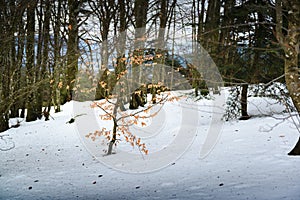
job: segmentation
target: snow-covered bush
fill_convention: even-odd
[[[240,94],[240,87],[238,86],[234,86],[236,87],[231,87],[229,90],[229,95],[226,101],[225,113],[223,117],[223,120],[228,121],[234,119],[238,119],[241,115],[241,111]]]
[[[248,97],[256,97],[267,98],[272,99],[274,104],[279,104],[286,108],[282,111],[285,112],[292,112],[296,111],[294,106],[291,100],[287,89],[285,85],[285,84],[275,82],[271,84],[257,84],[249,85],[248,92]],[[230,87],[228,98],[227,97],[226,104],[225,113],[223,117],[223,120],[227,121],[235,119],[237,119],[242,116],[241,115],[240,88],[241,90],[240,86]]]

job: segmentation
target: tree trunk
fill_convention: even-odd
[[[114,119],[113,135],[111,141],[109,143],[107,154],[107,155],[111,155],[112,153],[113,147],[116,141],[117,129],[117,124]]]
[[[244,84],[242,85],[241,100],[241,111],[242,117],[241,115],[240,120],[246,120],[250,118],[249,114],[248,116],[247,107],[248,88],[248,84]]]
[[[37,62],[39,66],[38,67],[39,71],[37,73],[36,79],[40,82],[38,86],[37,93],[37,106],[36,108],[38,117],[40,120],[44,112],[43,111],[43,106],[44,100],[46,100],[50,98],[48,90],[49,87],[46,81],[48,77],[47,69],[46,71],[48,64],[49,47],[50,35],[50,29],[51,9],[50,11],[51,5],[49,1],[50,0],[46,0],[43,5],[42,3],[41,6],[41,10],[39,18],[40,28],[39,33],[38,56],[38,60]],[[42,20],[44,16],[45,20]]]
[[[9,121],[8,114],[6,114],[1,111],[0,112],[0,132],[3,132],[9,129]]]
[[[300,2],[296,0],[295,1],[280,0],[276,1],[276,17],[277,23],[276,28],[277,34],[277,38],[280,44],[283,48],[285,53],[285,78],[286,84],[293,102],[299,114],[300,112],[300,78],[299,74],[300,70],[298,66],[299,62],[299,47],[300,33],[299,29],[300,25]],[[286,36],[283,35],[282,30],[283,29],[282,6],[286,7],[288,15],[287,17],[288,23],[288,30]],[[283,3],[283,5],[280,4]]]
[[[16,17],[11,14],[14,13],[12,2],[3,2],[0,9],[0,38],[1,36],[0,43],[0,88],[0,132],[7,130],[9,127],[9,112],[11,104],[13,104],[13,100],[9,98],[11,94],[12,90],[11,84],[13,84],[12,79],[13,71],[15,67],[14,65],[15,47],[13,44],[14,40],[14,17]]]
[[[292,11],[288,11],[289,15],[289,29],[287,38],[287,45],[285,49],[285,77],[286,83],[289,93],[296,108],[298,112],[299,115],[300,113],[300,82],[298,62],[299,54],[299,48],[300,32],[299,34],[300,21],[299,17],[300,13],[300,6],[298,2],[298,6],[294,5]],[[300,140],[298,140],[297,144],[289,154],[290,155],[300,155]]]
[[[117,101],[114,108],[113,113],[113,122],[114,124],[113,129],[113,133],[111,141],[109,143],[108,152],[107,150],[107,155],[111,155],[112,153],[113,147],[117,139],[117,126],[118,128],[117,119],[117,113],[119,106],[120,99],[118,98],[117,97]]]
[[[202,44],[203,40],[204,23],[205,6],[205,4],[206,0],[201,0],[201,9],[200,6],[200,0],[197,1],[198,13],[198,25],[197,29],[198,27],[197,34],[197,41]]]
[[[73,93],[73,89],[75,84],[76,75],[78,70],[78,59],[79,55],[78,46],[78,17],[80,5],[80,1],[68,0],[69,12],[68,36],[67,47],[67,65],[66,84],[67,96],[63,100],[68,101],[72,100]]]
[[[27,84],[28,86],[32,86],[35,82],[35,73],[37,73],[35,67],[35,51],[34,47],[35,43],[35,7],[36,3],[33,1],[28,4],[27,11],[27,23],[26,54],[26,58],[27,78],[28,76]],[[36,93],[35,88],[32,90],[28,91],[27,102],[27,113],[26,120],[27,122],[34,121],[36,120],[38,116],[37,117],[38,112],[36,109]]]
[[[210,54],[213,57],[211,58],[216,58],[219,45],[218,43],[219,41],[219,35],[220,15],[220,10],[221,2],[219,1],[213,0],[209,0],[208,2],[208,6],[207,15],[205,23],[205,37],[206,43],[204,47]]]
[[[148,2],[149,4],[148,0],[135,0],[134,5],[135,26],[136,28],[135,33],[134,50],[142,49],[144,48],[145,40],[146,25],[147,19]]]
[[[11,31],[12,29],[10,44],[10,48],[11,56],[10,60],[12,72],[12,80],[20,80],[20,74],[19,61],[17,57],[17,46],[20,42],[21,43],[20,39],[15,36],[14,37],[14,33],[18,32],[18,28],[23,29],[19,26],[23,25],[20,23],[22,20],[22,15],[18,15],[20,16],[13,16],[20,19],[17,21],[13,20],[13,22],[11,25]],[[19,117],[19,107],[18,98],[15,98],[15,101],[14,99],[10,108],[10,117],[13,118]],[[10,92],[17,96],[16,94],[18,91],[20,87],[20,81],[12,81],[10,85],[12,91]],[[15,7],[14,2],[9,2],[11,3],[10,7],[12,8],[12,12],[15,12]],[[17,45],[16,41],[19,41]]]
[[[14,41],[14,46],[16,46],[16,52],[15,71],[15,75],[13,79],[19,81],[15,81],[14,86],[14,90],[15,96],[17,96],[12,106],[11,111],[11,116],[9,117],[20,117],[19,111],[22,107],[26,95],[20,93],[21,88],[24,87],[26,82],[25,77],[21,72],[24,56],[25,39],[24,41],[25,36],[24,21],[22,17],[23,13],[23,9],[20,15],[18,15],[19,18],[17,24],[18,33],[17,38],[17,46]],[[24,114],[23,117],[24,119]]]
[[[62,8],[62,0],[58,0],[56,8],[57,10],[54,16],[55,16],[53,27],[54,33],[54,48],[53,46],[54,52],[53,51],[54,57],[53,69],[52,86],[52,97],[55,110],[55,112],[60,112],[61,100],[61,91],[59,87],[59,83],[61,80],[60,74],[62,73],[60,71],[62,67],[62,62],[60,52],[61,48],[60,31],[62,14],[61,13],[63,9]]]
[[[283,5],[280,5],[281,1],[279,0],[276,6],[276,10],[277,28],[276,26],[277,33],[277,37],[279,42],[282,46],[284,50],[285,54],[285,79],[288,90],[296,109],[299,115],[300,111],[300,91],[299,62],[299,47],[300,33],[299,29],[300,25],[300,2],[297,0],[282,0]],[[287,10],[288,30],[285,38],[282,33],[282,7],[279,6],[284,6]],[[288,155],[300,155],[300,143],[299,140],[293,150]]]
[[[298,140],[298,141],[295,146],[288,154],[289,155],[300,155],[300,136]]]
[[[300,112],[300,82],[298,62],[299,50],[299,45],[300,35],[299,31],[300,30],[296,31],[300,27],[300,23],[298,21],[298,24],[290,22],[289,24],[289,28],[290,32],[287,38],[287,46],[285,49],[285,79],[286,83],[289,93],[298,112],[299,114]]]

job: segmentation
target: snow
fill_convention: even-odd
[[[298,139],[299,135],[291,120],[287,119],[277,126],[278,120],[264,114],[281,110],[280,105],[266,103],[266,99],[250,98],[249,111],[254,117],[246,121],[232,121],[224,123],[221,134],[217,143],[209,155],[201,159],[199,155],[211,122],[212,112],[212,100],[199,100],[199,114],[198,131],[191,145],[180,158],[161,169],[146,173],[126,173],[107,166],[89,152],[77,130],[76,123],[65,123],[74,117],[72,101],[62,106],[62,112],[51,114],[54,120],[46,121],[41,120],[34,122],[26,123],[22,121],[20,127],[11,129],[0,134],[1,136],[6,135],[0,142],[0,148],[13,143],[15,146],[12,150],[0,151],[0,199],[290,199],[300,199],[300,175],[299,171],[300,157],[293,157],[286,155],[294,146]],[[169,109],[176,113],[174,109],[175,104],[171,104],[165,107],[165,112]],[[115,155],[105,157],[107,159],[116,159]],[[155,140],[151,137],[153,147],[155,147]],[[125,145],[121,143],[120,148],[126,149]],[[259,117],[260,111],[264,111],[263,115]],[[174,121],[178,120],[175,113],[174,116]],[[171,116],[168,120],[173,125]],[[10,142],[5,144],[3,139]],[[16,119],[13,119],[11,123],[15,123]],[[160,145],[161,141],[156,141]],[[288,114],[279,114],[285,116]]]

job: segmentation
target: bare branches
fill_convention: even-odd
[[[148,126],[146,119],[150,119],[156,117],[161,110],[164,105],[167,101],[178,101],[180,97],[172,96],[168,93],[167,92],[165,96],[161,94],[161,97],[156,97],[156,103],[148,103],[145,107],[138,110],[130,113],[130,110],[120,111],[116,112],[119,108],[119,98],[113,100],[108,98],[99,102],[93,102],[91,106],[93,108],[99,108],[104,114],[100,114],[100,120],[113,121],[113,129],[108,129],[103,126],[102,130],[97,130],[93,133],[86,134],[86,137],[91,139],[94,141],[99,137],[104,136],[109,143],[109,147],[107,153],[108,155],[112,153],[112,145],[117,145],[120,137],[124,138],[126,142],[130,144],[133,147],[137,146],[141,153],[148,154],[148,150],[145,144],[135,134],[130,131],[130,126],[135,125],[139,125],[142,127]],[[153,108],[159,105],[159,108],[153,112]]]

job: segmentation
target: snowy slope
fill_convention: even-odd
[[[200,148],[205,138],[205,132],[209,126],[211,113],[207,112],[200,113],[200,129],[192,145],[177,161],[162,169],[152,172],[139,174],[125,173],[109,168],[93,157],[84,146],[78,133],[75,123],[71,124],[66,123],[72,116],[72,103],[67,103],[63,108],[61,113],[52,113],[55,120],[26,123],[22,122],[19,128],[11,129],[1,134],[8,141],[14,143],[15,147],[7,151],[0,151],[0,199],[282,199],[295,200],[300,198],[300,175],[299,171],[300,157],[290,157],[286,155],[295,144],[299,135],[290,120],[286,120],[278,126],[274,127],[279,121],[271,117],[254,117],[247,121],[226,122],[223,127],[222,133],[217,144],[211,153],[202,160],[199,156]],[[251,114],[257,114],[256,107],[253,103],[249,110]],[[13,143],[5,143],[1,139],[0,147],[8,146]],[[255,103],[258,99],[249,99]],[[268,131],[272,126],[273,130]]]

